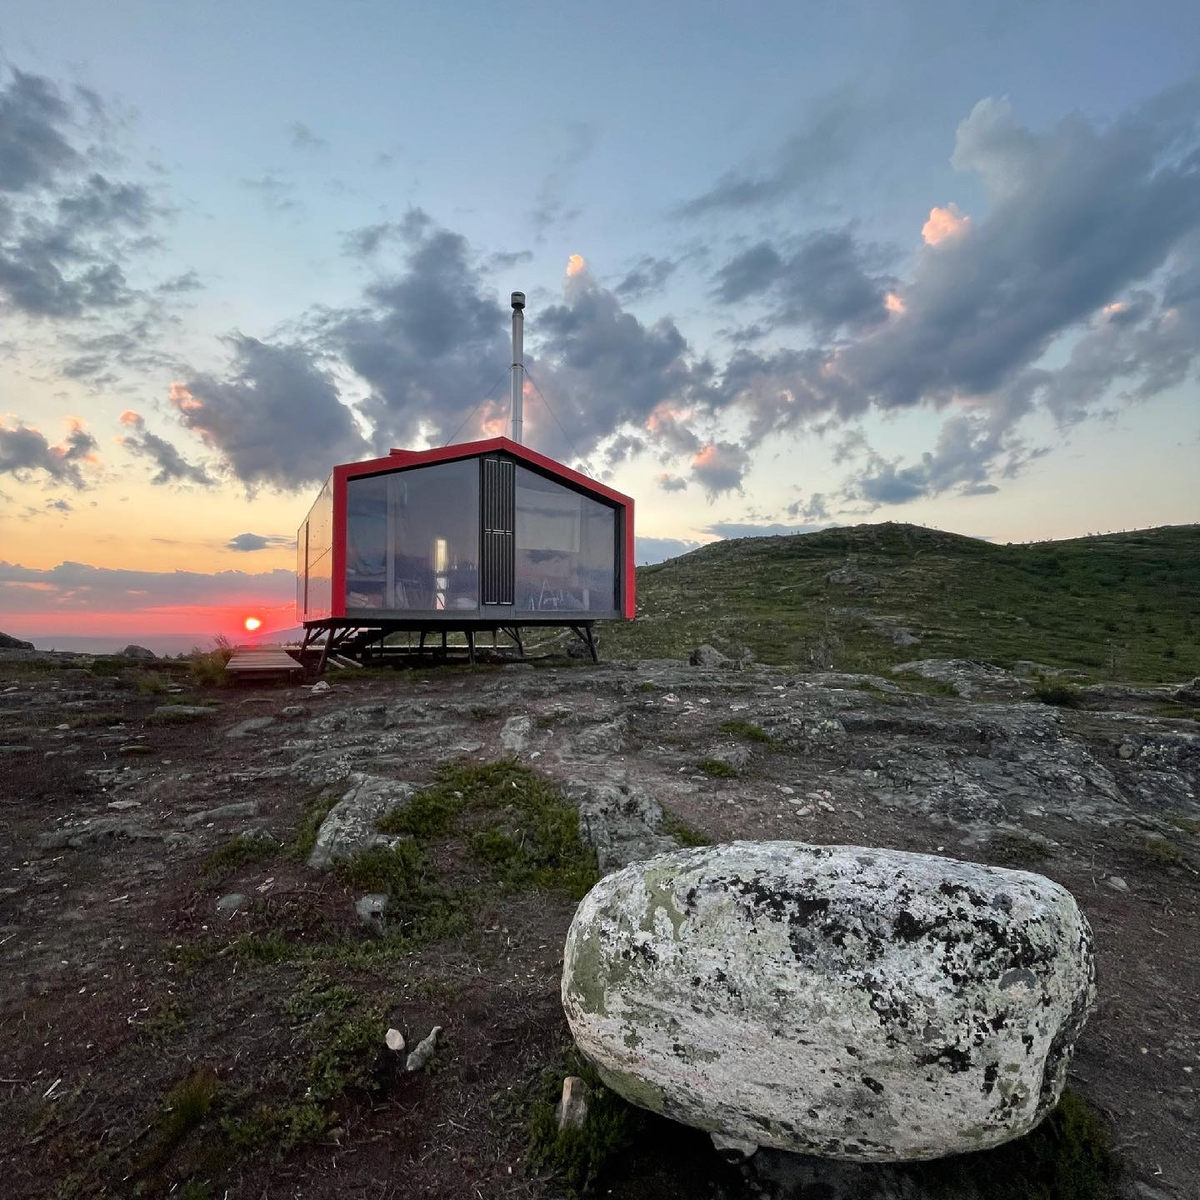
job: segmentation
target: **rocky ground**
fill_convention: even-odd
[[[1146,1200],[1194,1196],[1200,1183],[1197,1101],[1200,902],[1200,696],[1193,688],[1100,686],[1054,690],[996,668],[928,661],[883,677],[660,661],[583,666],[565,661],[392,673],[342,672],[318,693],[301,686],[200,689],[162,664],[105,671],[14,650],[0,653],[0,996],[0,1146],[10,1195],[367,1196],[563,1196],[563,1179],[528,1162],[529,1113],[547,1079],[561,1079],[567,1031],[557,995],[563,937],[590,868],[572,847],[576,820],[604,870],[680,842],[778,838],[919,850],[1042,872],[1071,889],[1096,931],[1100,1006],[1082,1038],[1070,1085],[1105,1117],[1126,1170],[1120,1193]],[[813,1185],[812,1165],[765,1157],[755,1170],[730,1171],[699,1136],[662,1131],[621,1157],[602,1189],[613,1196],[736,1196],[775,1186],[806,1196],[852,1194]],[[432,1064],[414,1072],[381,1039],[390,1026],[414,1046],[436,1025],[444,1028]],[[391,892],[382,931],[363,895]],[[479,766],[512,759],[528,770]]]

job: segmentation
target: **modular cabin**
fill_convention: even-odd
[[[476,632],[508,632],[520,647],[523,626],[565,626],[577,631],[594,657],[593,622],[632,619],[635,611],[633,499],[505,436],[423,451],[394,450],[386,457],[336,466],[299,529],[297,539],[297,608],[307,647],[327,631],[323,654],[365,647],[397,631],[420,632],[422,648],[428,634],[465,633],[472,660]]]

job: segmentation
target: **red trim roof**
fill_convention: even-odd
[[[503,451],[620,504],[632,504],[632,498],[525,446],[504,436],[420,451],[392,449],[388,456],[335,467],[335,472],[343,479],[354,478],[404,468],[458,459]]]

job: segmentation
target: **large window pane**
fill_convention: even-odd
[[[615,609],[615,562],[616,510],[518,465],[517,471],[515,537],[516,555],[517,609],[527,611],[558,611],[603,612]]]
[[[478,609],[479,498],[478,493],[479,464],[475,458],[348,481],[347,495],[347,607],[351,609],[376,608],[398,611],[464,611]]]
[[[346,604],[349,609],[389,607],[388,594],[388,475],[378,475],[347,481],[347,513]]]
[[[440,611],[464,611],[478,608],[479,502],[479,460],[469,459],[409,470],[389,475],[394,525],[393,607],[399,610]]]

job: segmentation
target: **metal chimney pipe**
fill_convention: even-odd
[[[511,406],[512,440],[521,444],[523,437],[523,387],[524,377],[523,354],[523,313],[526,298],[524,292],[514,291],[511,295],[511,305],[513,310],[512,323],[512,391]]]

